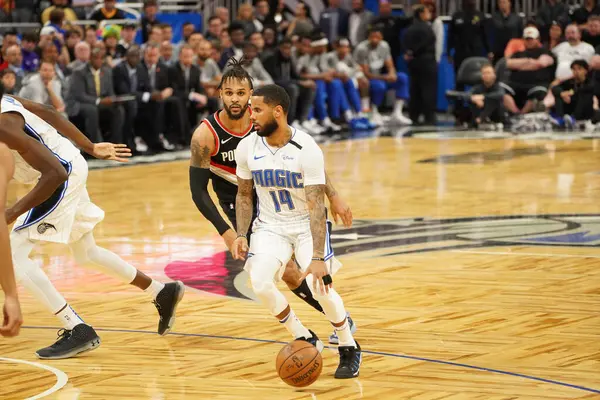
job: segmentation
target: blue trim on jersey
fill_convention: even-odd
[[[289,144],[289,141],[283,146],[279,148],[274,152],[271,149],[265,142],[265,141],[264,137],[261,137],[262,141],[264,145],[269,151],[272,155],[274,155],[281,149]],[[290,141],[293,139],[296,133],[296,129],[295,128],[288,125],[293,131]]]
[[[49,199],[37,206],[29,210],[23,224],[18,227],[15,227],[14,230],[17,231],[24,229],[39,222],[45,218],[56,209],[63,199],[68,188],[68,180],[59,186]],[[25,123],[24,129],[25,133],[42,144],[58,158],[61,163],[65,168],[70,177],[72,170],[72,163],[64,160],[57,154],[52,151],[45,143],[40,135],[29,124]],[[30,221],[31,216],[36,212],[41,212],[41,216],[36,217],[34,220]],[[58,199],[54,199],[55,195],[60,191]]]
[[[331,239],[331,235],[330,237],[332,225],[330,221],[326,221],[326,256],[324,257],[325,261],[329,260],[330,259],[334,256],[334,252],[332,246]]]

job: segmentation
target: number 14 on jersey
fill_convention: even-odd
[[[282,189],[284,190],[272,191],[269,192],[273,200],[276,213],[277,212],[281,212],[281,205],[286,204],[289,210],[294,210],[295,208],[290,192],[288,190]]]

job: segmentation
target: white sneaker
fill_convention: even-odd
[[[370,122],[374,124],[375,125],[380,126],[384,125],[384,121],[381,115],[381,114],[373,112],[371,115],[370,119],[369,117]]]
[[[165,137],[164,134],[159,134],[159,139],[161,143],[165,150],[169,150],[170,151],[175,149],[175,145],[171,144]]]
[[[329,117],[325,118],[322,123],[324,127],[330,129],[334,132],[338,132],[342,130],[341,126],[338,125],[332,122]]]
[[[397,112],[393,114],[393,120],[403,125],[412,125],[412,120],[409,118],[404,116],[403,114]]]
[[[303,130],[303,128],[299,122],[300,121],[296,120],[294,121],[293,121],[291,125],[294,129],[299,130]]]
[[[134,140],[136,149],[134,149],[138,152],[143,152],[141,153],[148,151],[148,147],[147,145],[141,137],[135,137]]]
[[[301,123],[301,127],[308,133],[312,135],[319,135],[323,133],[324,129],[320,126],[313,120],[307,120]]]

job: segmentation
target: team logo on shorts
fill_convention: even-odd
[[[53,229],[56,233],[56,229],[54,225],[47,223],[44,222],[44,223],[39,224],[37,227],[37,231],[39,234],[43,234],[47,232],[49,229]]]
[[[374,258],[408,254],[442,251],[453,251],[465,249],[519,246],[542,246],[586,248],[600,247],[600,214],[561,214],[557,215],[537,215],[491,216],[446,219],[418,218],[369,220],[356,220],[350,229],[335,229],[331,236],[334,252],[343,264],[344,257],[353,254],[367,252]],[[243,298],[254,298],[252,291],[248,286],[248,277],[243,268],[243,262],[234,260],[229,252],[224,251],[192,262],[174,261],[165,268],[166,275],[175,280],[181,280],[188,286],[201,290],[225,296]]]

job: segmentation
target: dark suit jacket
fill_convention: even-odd
[[[149,92],[156,91],[161,91],[171,86],[170,85],[168,67],[159,61],[157,65],[156,71],[155,82],[155,87]],[[139,64],[142,66],[141,75],[138,76],[138,80],[143,74],[143,79],[147,79],[148,87],[150,87],[150,82],[149,69],[147,65],[143,61]]]
[[[349,12],[344,9],[338,8],[337,9],[331,8],[327,8],[321,13],[320,17],[319,26],[322,31],[327,37],[331,44],[339,37],[348,37],[348,32]],[[337,36],[332,37],[330,33],[330,27],[332,23],[332,14],[338,13],[337,30]]]
[[[284,85],[296,82],[302,79],[297,73],[296,68],[291,58],[287,60],[283,58],[279,50],[277,50],[263,61],[263,65],[265,69],[271,76],[274,82],[279,85]],[[287,63],[288,61],[290,64],[290,81],[283,80],[282,69],[282,64]]]
[[[115,94],[113,83],[112,72],[110,68],[105,66],[101,67],[100,77],[101,89],[100,96],[97,95],[94,77],[89,64],[74,71],[70,78],[67,100],[67,111],[69,116],[75,116],[79,114],[80,104],[90,104],[95,105],[98,98],[114,96]]]
[[[200,82],[200,70],[196,65],[192,65],[190,68],[188,87],[186,88],[184,71],[180,63],[178,63],[169,68],[169,74],[171,86],[174,92],[174,95],[182,100],[183,104],[187,104],[189,95],[192,92],[203,94],[206,92]]]
[[[148,75],[141,63],[136,66],[137,83],[136,87],[132,87],[132,83],[129,74],[128,65],[126,61],[122,62],[113,69],[113,80],[115,92],[118,95],[135,94],[138,101],[141,101],[143,94],[152,92]]]

